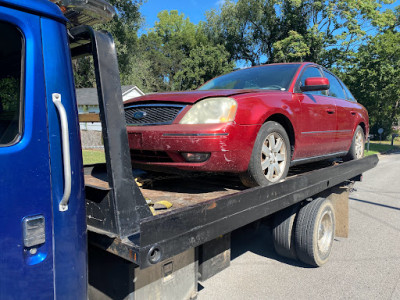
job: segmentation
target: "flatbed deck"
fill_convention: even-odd
[[[90,224],[90,211],[88,216],[89,242],[107,251],[117,255],[143,268],[148,267],[191,248],[196,247],[215,238],[302,201],[343,183],[357,179],[366,171],[374,167],[379,160],[375,155],[361,159],[339,164],[335,161],[319,163],[319,170],[315,164],[292,168],[290,175],[285,181],[264,187],[246,188],[239,185],[239,181],[225,176],[220,177],[219,181],[212,177],[179,178],[156,180],[151,189],[142,187],[140,191],[145,197],[150,195],[152,201],[168,199],[173,204],[173,208],[136,220],[132,218],[132,223],[138,220],[138,230],[127,236],[123,236],[112,234],[102,231]],[[106,186],[103,182],[102,189],[97,189],[103,199],[86,200],[97,202],[89,205],[92,210],[102,203],[118,202],[118,196],[113,200],[104,196]],[[125,211],[118,209],[118,203],[110,209],[110,213],[104,217],[104,222],[113,219],[117,224],[119,215]],[[86,169],[87,174],[105,181],[106,174],[92,167]],[[88,179],[93,183],[93,179],[89,175]],[[94,187],[87,186],[87,190]],[[123,226],[130,227],[128,223]],[[142,208],[137,206],[137,210]]]
[[[177,209],[190,206],[214,199],[234,194],[249,189],[242,185],[237,175],[233,174],[215,174],[199,173],[179,175],[147,172],[139,172],[145,175],[135,177],[141,192],[151,206],[160,201],[167,201],[172,204],[171,208],[166,209],[161,206],[155,206],[155,215],[165,213]],[[106,174],[102,171],[93,172],[93,166],[88,166],[86,170],[85,179],[85,186],[98,188],[106,191],[110,189]],[[291,167],[288,177],[289,179],[307,172],[324,168],[339,164],[342,160],[334,159],[299,166]]]

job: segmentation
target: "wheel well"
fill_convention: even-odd
[[[366,135],[366,131],[365,124],[362,122],[358,125],[361,126],[362,130],[363,128],[364,135],[367,139]]]
[[[290,121],[285,115],[281,114],[275,114],[268,117],[268,119],[264,122],[270,121],[274,121],[278,123],[283,126],[289,137],[289,139],[291,147],[291,154],[293,154],[295,143],[295,138],[294,129],[291,122]]]

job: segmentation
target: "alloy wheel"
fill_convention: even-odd
[[[265,177],[271,182],[277,182],[282,176],[284,172],[287,163],[286,158],[286,153],[287,149],[282,136],[275,132],[271,132],[266,138],[262,146],[261,153],[261,167]]]
[[[356,134],[355,141],[355,154],[357,159],[362,158],[364,153],[364,144],[363,133],[360,131],[359,130]]]

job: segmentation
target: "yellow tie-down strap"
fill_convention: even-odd
[[[172,207],[172,203],[171,203],[168,201],[164,200],[153,203],[152,202],[151,200],[147,199],[146,200],[148,205],[153,215],[157,214],[157,212],[162,210],[166,210]]]

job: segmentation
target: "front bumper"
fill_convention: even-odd
[[[178,124],[155,126],[128,126],[127,129],[132,158],[133,165],[139,167],[149,167],[153,166],[169,168],[176,168],[182,170],[217,172],[230,172],[239,173],[247,170],[251,154],[256,136],[261,125],[240,125],[233,123],[228,123],[224,124],[202,124],[190,125]],[[211,154],[209,159],[204,162],[186,162],[181,154],[183,152],[206,152]]]

